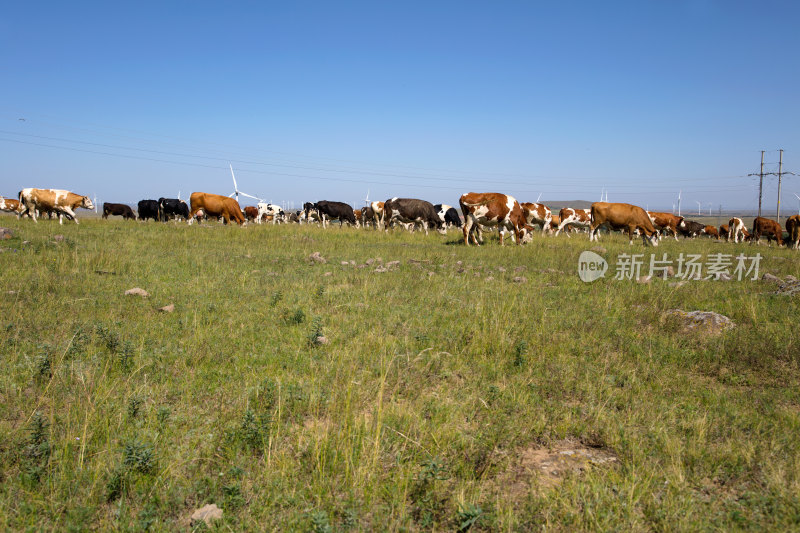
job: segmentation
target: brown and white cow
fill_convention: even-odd
[[[713,238],[719,240],[720,237],[717,229],[716,226],[710,225],[706,225],[703,231],[706,235],[708,235]]]
[[[461,195],[459,202],[464,219],[463,232],[465,244],[469,245],[470,236],[476,245],[483,241],[481,226],[497,226],[500,233],[500,244],[504,245],[503,234],[503,228],[512,232],[512,236],[517,244],[521,245],[526,233],[526,221],[520,205],[513,196],[500,193],[477,193],[471,192]]]
[[[373,201],[370,205],[372,212],[374,228],[378,229],[383,229],[382,223],[384,210],[384,202],[380,201]]]
[[[684,217],[675,215],[670,213],[660,212],[654,212],[646,211],[654,227],[660,232],[659,237],[660,239],[660,234],[667,231],[671,232],[677,242],[678,239],[678,230],[685,227]]]
[[[78,223],[74,210],[78,208],[95,209],[92,201],[86,196],[82,196],[65,190],[49,189],[26,188],[19,192],[19,201],[22,206],[20,212],[20,216],[27,214],[31,215],[34,221],[36,221],[37,211],[42,212],[56,212],[59,217],[59,223],[63,225],[63,214]]]
[[[772,238],[774,238],[779,246],[783,246],[783,240],[782,238],[783,230],[779,223],[770,219],[762,217],[756,217],[754,221],[752,234],[755,242],[760,244],[760,237],[763,235],[767,236],[767,243],[769,244]]]
[[[244,206],[243,213],[247,221],[252,221],[256,220],[260,223],[259,217],[258,208],[254,206]]]
[[[227,223],[233,220],[241,226],[247,223],[238,203],[235,199],[229,197],[216,194],[200,192],[193,192],[190,197],[190,203],[191,207],[189,219],[189,225],[193,222],[195,214],[202,209],[206,216],[211,217],[220,217]]]
[[[21,205],[19,200],[1,197],[0,198],[0,211],[13,212],[19,219],[21,209]]]
[[[595,235],[601,226],[607,226],[614,230],[627,230],[630,242],[632,245],[634,232],[638,229],[645,244],[649,241],[654,246],[658,245],[657,233],[649,217],[643,208],[631,204],[623,203],[596,202],[591,205],[591,221],[590,241],[595,240]]]
[[[734,243],[738,243],[741,236],[743,242],[746,232],[745,225],[742,219],[737,217],[734,217],[729,220],[729,229],[727,239],[728,243],[733,237]]]
[[[355,227],[360,228],[363,223],[363,211],[360,209],[354,209],[355,223]]]
[[[550,223],[552,219],[552,213],[549,207],[539,203],[525,203],[519,204],[527,224],[532,226],[537,225],[542,228],[542,235],[551,230],[550,229]]]
[[[800,249],[800,215],[793,215],[787,219],[785,225],[787,231],[789,235],[789,239],[790,247],[794,249]]]
[[[591,227],[591,213],[589,209],[562,208],[559,213],[561,221],[555,234],[556,237],[564,228],[570,229],[570,227],[576,226],[588,229]],[[569,231],[567,231],[567,235],[569,238]]]

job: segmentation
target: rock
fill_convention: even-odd
[[[196,527],[202,520],[209,528],[212,524],[212,521],[222,519],[223,515],[223,511],[215,504],[208,504],[194,511],[191,517],[191,527]]]
[[[324,273],[324,275],[325,277],[332,276],[332,272],[328,271]]]
[[[518,266],[514,268],[514,272],[518,273],[523,271],[527,269],[526,268],[525,266]]]
[[[669,278],[674,277],[675,273],[674,269],[672,265],[669,265],[666,270],[665,275],[666,273],[665,278]]]
[[[169,304],[169,305],[159,308],[158,311],[167,313],[171,313],[173,312],[175,307],[174,304]]]
[[[599,254],[603,254],[607,253],[607,249],[601,246],[596,246],[590,249],[593,251]]]
[[[374,259],[370,258],[366,260],[365,264],[368,265],[372,265],[375,261]]]
[[[400,264],[400,261],[398,260],[387,262],[385,266],[390,269],[396,267]]]
[[[732,280],[732,276],[729,274],[723,272],[723,273],[720,274],[718,280],[721,281],[730,281]]]
[[[786,279],[787,282],[797,282],[798,280],[797,278],[791,275],[787,275],[785,279]]]
[[[125,291],[124,295],[134,295],[144,297],[148,297],[149,293],[146,291],[140,288],[136,287]]]
[[[736,324],[726,316],[714,312],[706,311],[695,311],[689,312],[678,309],[671,309],[663,313],[665,317],[677,319],[681,324],[683,333],[697,332],[701,332],[714,335],[733,328]]]
[[[487,276],[485,279],[485,281],[490,281],[494,280],[494,277],[490,276]]]
[[[777,295],[783,295],[787,296],[800,295],[800,282],[795,281],[793,282],[786,282],[779,286],[775,293]]]
[[[313,253],[309,256],[309,260],[313,262],[323,263],[327,263],[327,261],[318,251]]]
[[[679,282],[675,282],[669,283],[669,287],[674,288],[679,288],[687,284],[687,282],[685,281],[677,281]]]
[[[502,273],[507,271],[506,270],[504,267],[500,266],[498,266],[497,269],[497,271]]]
[[[428,276],[431,277],[429,276],[434,276],[435,274],[436,273],[432,271],[428,271]]]
[[[350,263],[347,261],[341,261],[340,264],[344,266],[350,266]]]
[[[764,273],[762,277],[762,281],[766,281],[775,283],[779,284],[779,285],[784,283],[781,279],[774,275],[769,273]]]
[[[11,229],[7,228],[0,227],[0,239],[9,239],[13,238],[13,232]]]
[[[321,345],[325,345],[329,344],[329,341],[327,337],[323,336],[319,336],[314,340],[315,344]]]
[[[388,272],[388,269],[382,266],[380,266],[376,268],[375,267],[374,272],[379,273],[383,273]]]
[[[61,242],[64,241],[64,236],[60,234],[54,236],[54,240],[57,242]]]
[[[527,278],[526,278],[523,276],[517,276],[512,279],[513,282],[518,283],[523,283],[527,282]]]
[[[651,282],[652,276],[648,275],[637,278],[637,283],[644,284],[648,284]]]

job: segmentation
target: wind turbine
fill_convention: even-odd
[[[798,200],[798,214],[800,214],[800,195],[799,195],[796,193],[794,193],[794,194]]]
[[[700,201],[696,201],[697,204],[698,202],[698,215],[699,217],[702,213],[701,212],[701,203]]]
[[[681,216],[681,192],[683,192],[679,190],[678,199],[678,216]]]
[[[365,202],[365,206],[369,206],[370,204],[369,200],[369,196],[370,190],[368,189],[366,196],[364,200]]]
[[[240,195],[254,199],[259,202],[263,202],[264,200],[258,197],[239,191],[238,187],[232,167],[232,166],[229,162],[229,165],[233,181],[234,187],[234,192],[228,195],[230,197],[235,197],[238,204],[239,200],[239,195]]]
[[[96,193],[94,195],[94,210],[97,215],[98,212],[98,203]]]
[[[537,198],[536,203],[538,204],[542,195],[542,193],[540,192],[538,197]]]

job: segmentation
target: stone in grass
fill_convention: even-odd
[[[764,281],[772,282],[781,285],[783,282],[781,279],[774,275],[769,273],[764,273],[761,279]]]
[[[325,345],[329,344],[329,340],[326,336],[320,335],[315,338],[313,342],[317,345]]]
[[[0,227],[0,240],[5,239],[11,239],[13,236],[13,232],[11,229],[7,228]]]
[[[136,287],[125,291],[124,295],[131,295],[144,297],[148,297],[149,293],[146,291],[140,288]]]
[[[779,286],[775,293],[777,295],[793,296],[797,295],[800,296],[800,281],[788,281]]]
[[[518,283],[523,283],[527,282],[527,278],[523,276],[517,276],[512,279],[513,282]]]
[[[209,528],[214,520],[222,519],[223,515],[223,511],[215,504],[208,504],[194,511],[191,517],[191,527],[196,527],[200,522],[204,522]]]
[[[681,325],[681,331],[684,333],[701,332],[713,335],[719,334],[729,329],[732,329],[736,325],[732,320],[725,316],[714,312],[706,311],[693,311],[689,312],[678,309],[670,309],[665,312],[663,316],[677,319]]]
[[[320,252],[316,251],[309,256],[309,260],[312,262],[325,263],[327,263],[327,260],[322,256],[321,256]]]
[[[159,308],[158,311],[167,313],[171,313],[173,312],[175,308],[174,304],[169,304],[169,305]]]

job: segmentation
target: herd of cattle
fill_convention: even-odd
[[[333,220],[359,227],[373,227],[382,231],[398,225],[412,231],[419,226],[427,235],[429,228],[444,233],[451,227],[462,228],[465,245],[483,243],[483,228],[498,227],[501,246],[507,232],[518,245],[530,241],[534,231],[557,234],[582,229],[588,231],[591,240],[599,239],[599,231],[602,227],[627,233],[632,245],[635,234],[641,236],[645,244],[656,246],[663,235],[673,236],[677,240],[679,234],[691,238],[703,235],[734,242],[759,241],[762,236],[784,245],[783,228],[774,220],[758,217],[754,220],[752,231],[747,230],[742,219],[736,217],[719,227],[701,224],[670,213],[646,211],[638,206],[622,203],[595,202],[590,209],[562,208],[557,216],[542,203],[518,203],[514,196],[498,193],[466,193],[458,199],[464,221],[453,206],[442,204],[434,205],[424,200],[404,198],[394,198],[356,209],[343,202],[323,201],[305,203],[302,210],[287,213],[278,205],[266,203],[241,208],[235,199],[217,194],[193,192],[188,205],[180,199],[141,200],[138,204],[138,217],[127,204],[103,203],[103,217],[120,216],[126,219],[165,221],[175,219],[189,222],[213,219],[245,225],[247,221],[279,223],[304,223],[319,222],[324,229]],[[75,213],[76,208],[95,209],[91,199],[65,190],[27,188],[20,191],[16,200],[0,197],[0,211],[7,211],[36,220],[39,215],[57,216],[62,224],[64,216],[78,223]],[[791,248],[800,248],[800,215],[795,215],[785,221]]]

